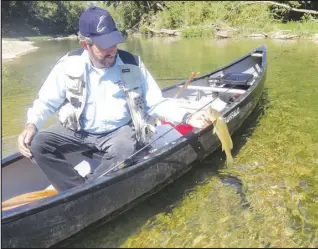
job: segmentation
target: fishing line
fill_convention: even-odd
[[[156,81],[159,80],[188,80],[185,78],[158,78],[160,79],[155,79]]]
[[[96,178],[99,178],[103,176],[113,170],[126,161],[130,159],[137,154],[161,138],[169,132],[173,130],[177,126],[183,123],[181,121],[180,123],[176,125],[164,133],[160,136],[137,151],[127,158],[121,162],[112,167],[105,172]],[[213,103],[218,98],[214,98],[216,99],[213,99],[207,103],[191,114],[189,115],[188,119],[194,115],[196,113],[201,110],[208,105]],[[235,86],[237,85],[233,84],[232,86],[222,93],[225,93],[231,89]]]

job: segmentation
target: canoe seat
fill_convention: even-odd
[[[221,77],[216,78],[212,77],[209,78],[208,81],[210,84],[214,84],[218,86],[222,85],[229,86],[233,85],[238,86],[248,87],[248,83],[254,78],[253,74],[245,73],[241,73],[237,72],[239,73],[228,73]]]

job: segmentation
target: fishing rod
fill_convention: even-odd
[[[154,79],[157,80],[186,80],[186,78],[160,78],[158,79]]]
[[[164,133],[160,136],[137,151],[127,158],[109,169],[105,172],[96,178],[99,178],[110,172],[126,161],[130,159],[137,154],[142,151],[146,148],[152,144],[156,141],[158,140],[171,131],[175,129],[175,127],[183,123],[181,121],[180,123],[176,125]],[[213,99],[198,109],[194,112],[189,115],[188,119],[194,115],[194,114],[198,112],[204,108],[208,105],[213,103],[217,98],[215,98]],[[234,83],[232,86],[222,93],[225,93],[231,89],[236,85]]]

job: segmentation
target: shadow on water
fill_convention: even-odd
[[[265,113],[266,108],[269,101],[268,98],[268,91],[265,87],[258,103],[253,111],[236,132],[232,135],[233,147],[232,154],[234,158],[238,154],[240,150],[246,143],[248,138],[251,137],[261,118]],[[251,207],[246,198],[245,191],[247,190],[243,188],[243,184],[240,179],[236,176],[224,173],[222,173],[217,175],[220,179],[223,184],[227,184],[232,186],[236,189],[236,193],[240,195],[241,199],[241,203],[240,203],[243,208],[249,208]],[[220,147],[217,152],[220,153]],[[225,164],[216,164],[222,166]],[[224,152],[220,157],[224,156]],[[213,154],[213,158],[216,158]]]
[[[213,154],[207,157],[204,161],[193,164],[193,168],[161,190],[122,214],[109,221],[101,220],[89,226],[61,243],[54,245],[54,247],[113,247],[119,247],[131,236],[140,232],[146,223],[154,220],[159,213],[169,213],[182,201],[185,196],[192,192],[197,185],[203,184],[213,177],[218,177],[223,184],[228,184],[234,187],[237,194],[242,198],[241,205],[244,208],[248,208],[249,204],[246,200],[241,180],[236,176],[219,173],[224,166],[225,156],[219,147]],[[253,133],[265,111],[268,101],[267,96],[267,89],[264,89],[263,93],[258,103],[252,112],[237,131],[233,134],[232,138],[234,147],[232,154],[234,156],[238,154],[241,148],[247,141],[247,140]]]

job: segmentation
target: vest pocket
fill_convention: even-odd
[[[69,102],[63,106],[62,107],[59,112],[59,119],[61,123],[63,126],[72,130],[77,130],[78,126],[75,107],[74,108]]]
[[[78,95],[82,95],[83,91],[83,82],[82,77],[80,78],[75,78],[70,76],[66,76],[66,82],[65,82],[67,90],[72,93]]]

